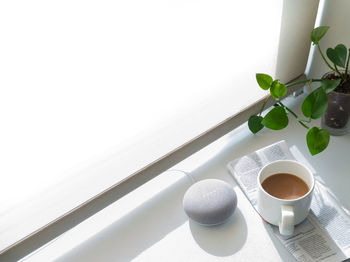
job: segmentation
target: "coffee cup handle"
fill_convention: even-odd
[[[294,231],[294,213],[293,206],[286,205],[282,205],[281,208],[281,221],[279,224],[279,231],[281,235],[292,235]]]

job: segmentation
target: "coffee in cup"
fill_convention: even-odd
[[[309,188],[305,181],[295,175],[287,173],[278,173],[270,176],[265,179],[261,184],[264,190],[271,195],[278,198],[283,199],[295,199],[304,196],[309,190]]]

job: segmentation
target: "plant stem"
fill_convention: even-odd
[[[282,102],[278,101],[278,103],[282,106],[295,117],[300,124],[307,129],[309,129],[309,127],[302,122],[304,121],[300,119],[292,110],[285,106]]]
[[[301,121],[307,123],[311,123],[311,118],[308,119],[310,120],[306,120],[298,118],[298,121]]]
[[[318,43],[317,45],[318,49],[320,54],[321,54],[321,58],[322,57],[324,61],[327,65],[332,71],[336,72],[335,68],[332,67],[327,61],[323,54],[319,45]]]
[[[345,80],[344,77],[340,72],[335,64],[334,64],[336,72],[337,72],[342,80]]]
[[[307,85],[307,87],[311,94],[312,90],[313,91],[311,87],[312,80],[310,80]]]
[[[323,79],[305,79],[307,80],[302,80],[290,83],[285,86],[288,87],[303,83],[309,82],[311,80],[311,82],[321,82],[322,80]]]
[[[346,66],[345,71],[345,82],[347,80],[348,74],[348,70],[350,55],[350,49],[348,49],[348,54]]]
[[[262,116],[261,115],[267,102],[270,97],[271,96],[268,96],[263,103],[263,104],[258,115],[258,116]]]

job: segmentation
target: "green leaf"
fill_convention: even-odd
[[[267,90],[269,89],[271,85],[273,80],[271,76],[267,75],[268,74],[257,73],[256,75],[256,79],[259,85],[262,89]]]
[[[309,118],[316,119],[321,117],[325,112],[328,106],[328,101],[326,93],[322,87],[320,87],[310,93],[305,99],[302,105],[302,111],[305,116]]]
[[[311,40],[313,43],[313,44],[317,45],[319,42],[327,32],[329,28],[328,26],[322,26],[318,27],[312,30],[311,35]]]
[[[248,122],[248,126],[251,132],[255,134],[256,133],[259,131],[264,127],[261,123],[261,122],[263,118],[263,117],[255,115],[253,115],[249,118]]]
[[[322,79],[321,84],[321,86],[326,93],[327,94],[334,90],[341,82],[341,79],[332,80],[328,79]]]
[[[280,98],[280,97],[285,95],[287,92],[287,87],[282,83],[281,83],[277,80],[276,80],[272,82],[270,90],[270,94],[276,99]]]
[[[326,52],[328,58],[336,65],[344,68],[345,66],[347,55],[347,48],[342,44],[338,44],[334,49],[332,48],[328,48]]]
[[[326,149],[329,143],[330,137],[330,135],[328,131],[324,129],[319,129],[318,127],[314,127],[310,129],[309,130],[306,136],[307,144],[309,150],[312,155],[318,154],[319,153]]]
[[[266,127],[275,130],[279,130],[285,128],[288,124],[288,119],[287,114],[284,108],[280,106],[273,108],[263,119],[261,123]]]

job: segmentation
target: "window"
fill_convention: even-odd
[[[213,129],[263,98],[265,93],[258,90],[255,81],[255,72],[264,72],[279,76],[283,81],[289,81],[303,74],[310,46],[309,33],[313,27],[318,1],[310,1],[307,5],[302,1],[200,1],[196,0],[176,1],[139,0],[127,1],[67,1],[51,2],[37,1],[6,1],[0,3],[0,82],[1,90],[0,107],[1,171],[2,175],[0,221],[0,250],[21,246],[21,239],[48,225],[51,231],[38,242],[43,243],[66,228],[53,227],[57,221],[64,221],[65,215],[73,211],[81,219],[95,212],[105,204],[116,199],[144,181],[153,177],[164,169],[222,134],[222,129]],[[132,174],[145,172],[141,180],[136,180]],[[114,186],[125,183],[123,189],[110,191]],[[94,207],[85,205],[95,198]],[[162,166],[155,165],[159,159],[164,160]]]

